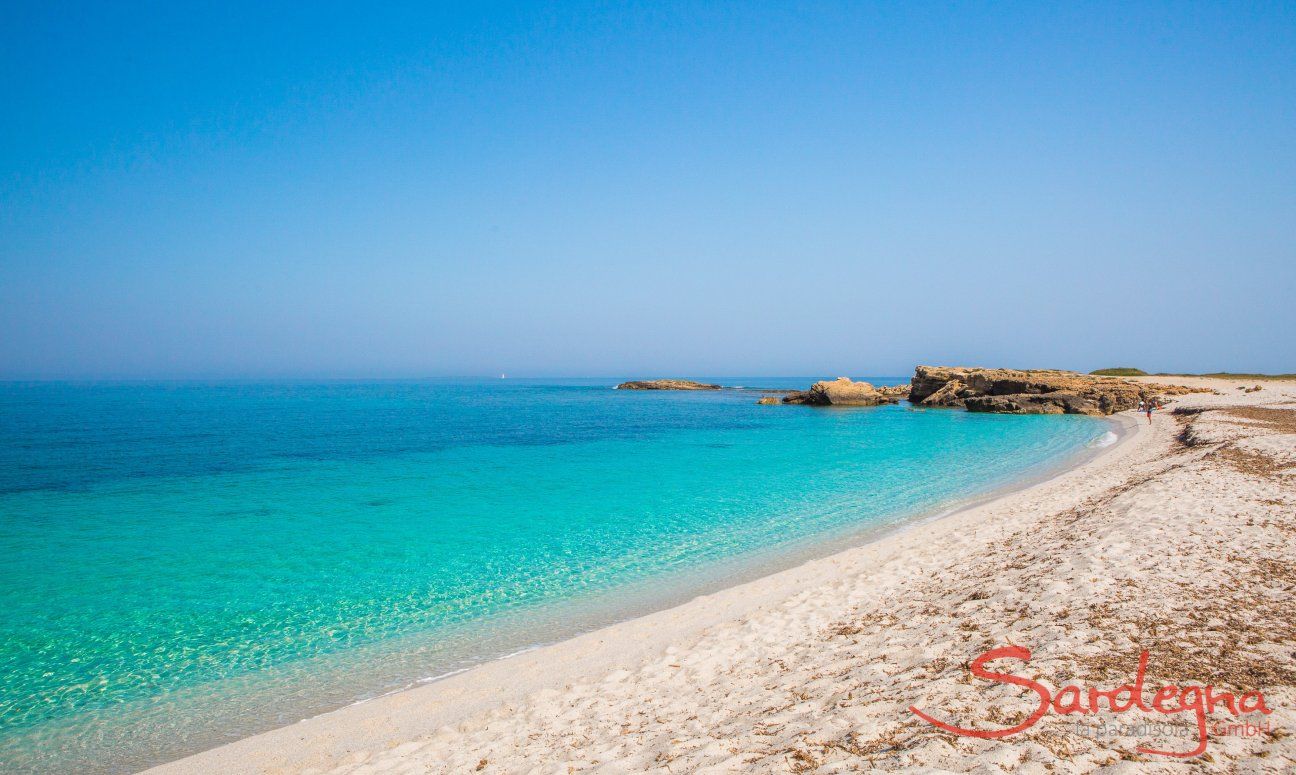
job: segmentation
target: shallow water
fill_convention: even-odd
[[[0,763],[6,771],[130,771],[661,606],[786,558],[1032,475],[1102,440],[1109,426],[1092,418],[999,416],[895,406],[854,409],[755,406],[757,392],[613,392],[613,380],[523,381],[445,380],[430,382],[67,384],[0,384],[0,606]],[[801,388],[812,380],[742,378],[727,383]]]

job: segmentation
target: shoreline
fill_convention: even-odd
[[[180,775],[205,772],[246,773],[328,771],[353,757],[356,750],[387,750],[477,714],[604,673],[631,669],[661,652],[686,651],[713,627],[748,621],[751,617],[774,609],[807,589],[841,580],[844,575],[863,572],[881,556],[892,557],[933,529],[943,533],[954,529],[949,523],[962,523],[1043,488],[1055,488],[1100,464],[1109,465],[1141,435],[1142,426],[1133,418],[1120,414],[1102,418],[1116,438],[1111,444],[1080,449],[1060,462],[982,494],[957,499],[936,509],[850,534],[801,552],[802,556],[773,571],[770,564],[734,572],[719,589],[682,598],[678,603],[554,642],[544,643],[310,717],[144,770],[148,775]]]
[[[325,716],[344,709],[410,691],[473,671],[490,664],[509,660],[521,655],[561,645],[571,640],[687,605],[700,598],[727,594],[734,590],[798,568],[804,565],[859,548],[1031,488],[1084,465],[1137,431],[1137,423],[1127,417],[1109,416],[1096,419],[1110,426],[1114,440],[1106,444],[1081,447],[1063,458],[977,495],[954,498],[945,503],[880,524],[855,529],[830,538],[806,541],[805,545],[783,551],[771,549],[765,551],[778,557],[748,564],[732,559],[719,563],[726,566],[737,564],[735,569],[717,573],[710,584],[701,584],[701,590],[681,593],[660,604],[647,603],[649,610],[613,620],[585,631],[581,631],[552,640],[535,642],[473,664],[416,680],[404,686],[350,702],[345,705],[308,716],[295,723]],[[247,737],[255,737],[275,730],[267,730]],[[694,589],[693,585],[683,584],[686,589]]]

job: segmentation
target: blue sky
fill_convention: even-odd
[[[920,362],[1079,368],[1134,364],[1152,370],[1296,370],[1296,4],[481,3],[477,4],[104,4],[6,3],[0,22],[0,378],[550,375],[901,374]]]

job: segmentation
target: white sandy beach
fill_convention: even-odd
[[[1212,772],[1291,772],[1296,770],[1296,575],[1290,565],[1296,546],[1296,414],[1271,405],[1296,406],[1296,383],[1270,381],[1254,393],[1224,380],[1154,379],[1215,387],[1217,393],[1182,396],[1173,406],[1211,409],[1195,415],[1120,416],[1130,431],[1094,459],[1040,484],[805,565],[565,642],[486,665],[444,680],[346,708],[156,768],[150,773],[287,773],[852,772],[869,769],[940,772],[1183,772],[1182,760],[1135,752],[1139,745],[1184,752],[1197,744],[1192,714],[1101,714],[1108,723],[1171,722],[1187,736],[1099,735],[1076,728],[1076,716],[1046,715],[1028,731],[999,740],[954,736],[915,717],[911,704],[959,726],[992,729],[1012,726],[1036,707],[1035,692],[970,678],[966,663],[990,648],[1017,644],[1034,652],[1029,665],[1005,659],[1002,670],[1033,678],[1053,690],[1067,683],[1110,689],[1133,680],[1140,649],[1149,650],[1148,691],[1167,683],[1262,690],[1272,714],[1259,734],[1214,734],[1193,767]],[[1220,712],[1211,721],[1238,721]]]

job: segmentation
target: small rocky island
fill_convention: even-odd
[[[724,389],[720,385],[704,383],[689,380],[671,379],[660,379],[658,380],[629,381],[618,384],[614,389],[623,390],[719,390]]]
[[[882,387],[878,388],[867,382],[856,382],[846,377],[840,377],[833,381],[817,381],[808,391],[794,391],[780,398],[776,396],[765,396],[757,403],[766,404],[773,404],[777,403],[822,406],[872,406],[897,403],[909,393],[909,386]]]

